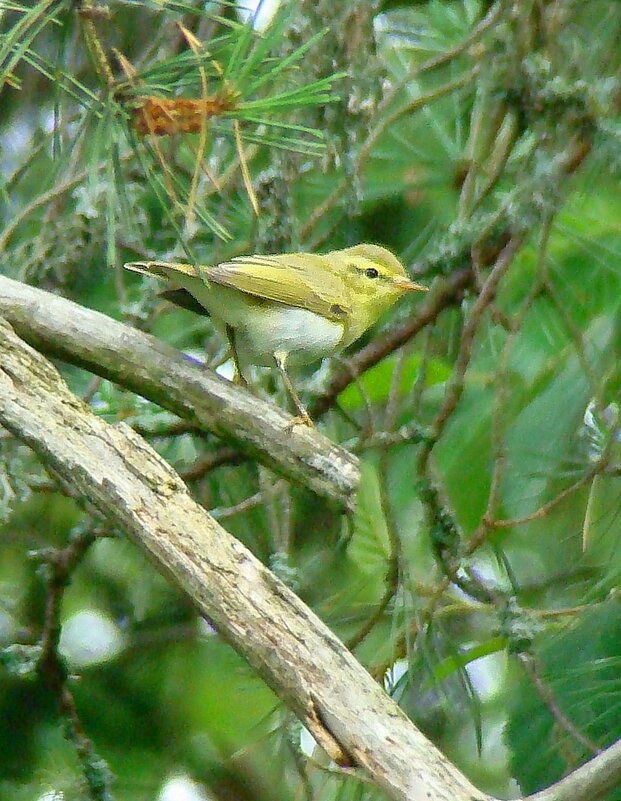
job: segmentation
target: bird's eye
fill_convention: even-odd
[[[365,276],[371,279],[375,279],[378,278],[379,274],[378,270],[376,268],[370,267],[365,270]]]

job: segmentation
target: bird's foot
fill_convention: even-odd
[[[232,381],[236,386],[240,386],[245,388],[249,388],[249,384],[248,382],[239,371],[236,371],[233,377]]]
[[[285,430],[291,430],[295,427],[299,425],[303,425],[309,428],[315,428],[315,424],[309,414],[305,411],[300,413],[288,421],[285,425]]]

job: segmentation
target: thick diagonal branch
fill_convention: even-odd
[[[83,367],[139,394],[192,422],[199,428],[213,433],[235,444],[243,452],[283,476],[304,486],[346,510],[351,509],[359,480],[358,459],[317,432],[300,425],[292,429],[286,427],[290,417],[275,406],[258,399],[249,392],[192,363],[179,352],[156,339],[97,312],[46,292],[0,276],[0,313],[28,343],[44,353]]]
[[[20,339],[4,321],[0,320],[0,423],[33,448],[76,497],[88,502],[142,546],[162,571],[192,597],[199,608],[299,717],[331,756],[363,769],[396,801],[495,801],[479,791],[424,737],[326,626],[279,580],[193,501],[179,477],[132,429],[123,424],[113,426],[92,414],[88,407],[72,395],[52,365]],[[556,784],[528,799],[534,801],[587,801],[615,786],[621,778],[621,744],[617,742]]]
[[[17,337],[7,323],[0,319],[0,423],[35,450],[74,496],[88,501],[115,526],[121,528],[146,550],[154,562],[193,598],[200,610],[295,712],[332,757],[367,771],[391,797],[400,801],[423,799],[430,801],[487,799],[426,739],[326,626],[279,580],[193,501],[183,483],[170,467],[138,434],[124,424],[112,425],[99,418],[69,391],[52,364]]]

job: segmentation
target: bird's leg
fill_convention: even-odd
[[[297,410],[298,415],[288,422],[286,428],[292,428],[300,423],[310,427],[314,427],[314,423],[300,399],[286,371],[286,363],[287,353],[280,351],[274,354],[275,363],[281,375],[285,388],[293,401]]]
[[[247,387],[248,383],[242,373],[238,355],[235,344],[235,335],[234,328],[227,324],[225,330],[235,368],[235,374],[233,380],[236,384]]]

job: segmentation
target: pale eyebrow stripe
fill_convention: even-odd
[[[279,261],[269,256],[258,255],[254,256],[241,256],[235,257],[228,262],[225,262],[218,266],[222,266],[244,264],[254,264],[264,266],[283,267],[282,262]]]

